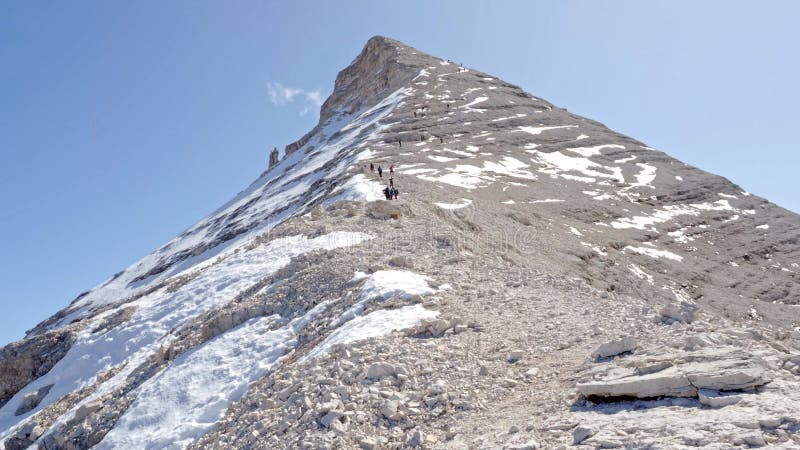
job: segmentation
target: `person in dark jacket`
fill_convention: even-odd
[[[377,169],[379,174],[379,177],[382,177],[383,170],[379,164]]]
[[[374,172],[374,167],[373,163],[370,163],[370,171],[373,172]]]

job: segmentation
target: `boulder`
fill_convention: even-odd
[[[525,372],[525,377],[530,378],[534,378],[538,376],[541,370],[537,367],[532,367]]]
[[[689,381],[686,375],[674,369],[670,369],[654,374],[639,376],[634,373],[618,378],[593,381],[577,384],[577,390],[587,398],[603,397],[608,398],[652,398],[665,396],[676,397],[693,397],[697,395],[697,390]]]
[[[719,408],[737,403],[741,400],[741,396],[733,393],[726,393],[714,390],[706,389],[698,389],[698,400],[704,405],[714,408]]]
[[[592,353],[592,358],[597,359],[610,357],[634,351],[637,347],[637,343],[634,337],[630,336],[625,336],[625,337],[602,344]]]
[[[345,413],[341,411],[335,410],[331,410],[326,413],[319,419],[319,423],[326,428],[331,428],[335,422],[339,422],[344,416],[345,418]]]
[[[23,398],[22,403],[15,413],[18,416],[26,413],[32,410],[38,406],[41,401],[47,394],[53,386],[53,384],[51,384],[41,388],[36,391],[26,394]]]
[[[400,418],[400,415],[398,411],[399,406],[399,402],[396,400],[386,400],[380,407],[380,412],[386,419],[396,420]]]
[[[595,434],[595,430],[591,429],[592,428],[581,426],[577,426],[573,431],[573,445],[578,445],[580,444],[590,437]]]
[[[83,421],[86,417],[102,408],[102,401],[96,400],[79,406],[74,415],[74,420],[77,422]]]
[[[710,363],[691,366],[693,372],[687,375],[690,382],[699,389],[708,389],[728,391],[746,390],[769,383],[771,379],[766,373],[764,369],[759,367],[730,367],[725,362],[716,364]]]
[[[506,360],[510,363],[515,363],[519,361],[523,358],[525,353],[523,351],[519,350],[515,350],[510,352]]]
[[[763,437],[762,433],[758,433],[754,434],[748,435],[742,438],[742,442],[750,447],[763,447],[767,445],[767,444]]]
[[[687,302],[681,302],[679,303],[671,303],[665,306],[659,311],[663,322],[672,323],[678,322],[683,323],[692,323],[695,319],[695,314],[697,310],[697,306],[695,304]]]
[[[362,450],[376,450],[380,447],[379,446],[377,439],[373,438],[365,437],[367,438],[361,438],[359,441],[359,445]]]
[[[416,430],[409,441],[408,442],[408,446],[413,447],[418,447],[424,444],[425,442],[425,436],[420,430]]]
[[[659,351],[659,356],[641,355],[616,361],[612,364],[599,365],[590,371],[591,379],[577,384],[577,390],[586,397],[595,399],[677,397],[696,397],[700,389],[711,391],[739,391],[748,390],[769,383],[771,379],[764,367],[761,358],[740,349],[729,347],[703,349],[691,352],[664,353]],[[733,400],[711,400],[711,393],[707,392],[709,405]]]
[[[399,219],[403,214],[402,208],[398,206],[390,201],[381,201],[379,202],[373,202],[369,204],[367,213],[369,217],[380,220]]]
[[[367,370],[366,377],[373,380],[379,380],[388,377],[395,376],[397,373],[397,369],[392,365],[388,363],[384,362],[380,362],[371,365]]]
[[[413,260],[409,256],[403,255],[397,255],[389,259],[388,264],[391,266],[410,269],[414,268]]]
[[[513,444],[506,447],[509,450],[537,450],[540,448],[540,444],[536,440],[532,439],[522,444]]]

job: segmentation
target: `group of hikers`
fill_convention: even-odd
[[[389,184],[383,189],[383,193],[387,201],[388,200],[398,200],[399,191],[394,185],[394,165],[389,166]],[[380,178],[383,178],[384,169],[379,165],[377,165],[377,171]],[[370,172],[373,173],[376,171],[376,167],[372,162],[369,165]]]

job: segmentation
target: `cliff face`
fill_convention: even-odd
[[[351,64],[337,75],[333,94],[326,100],[321,109],[320,122],[323,123],[338,114],[352,114],[366,107],[371,106],[398,89],[405,86],[426,67],[433,64],[439,64],[439,60],[419,52],[397,41],[376,35],[369,40],[362,51]]]
[[[304,146],[319,129],[327,123],[338,120],[375,105],[393,92],[407,85],[426,66],[439,63],[438,59],[417,51],[397,41],[381,36],[377,36],[370,39],[361,52],[348,67],[341,71],[336,77],[333,94],[323,103],[320,112],[320,119],[317,127],[297,141],[286,146],[285,154],[290,154]]]
[[[286,155],[230,202],[151,254],[80,297],[0,353],[0,437],[6,448],[338,448],[556,448],[560,446],[681,448],[773,445],[781,449],[799,446],[800,303],[800,217],[748,193],[723,178],[698,170],[591,120],[576,116],[497,78],[438,59],[388,38],[374,37],[336,80],[334,92],[322,107],[318,126],[286,150]],[[389,177],[400,192],[398,200],[381,199]],[[367,169],[370,163],[383,168],[383,177]]]

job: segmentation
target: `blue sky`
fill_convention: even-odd
[[[800,121],[800,30],[800,2],[641,1],[423,1],[377,2],[364,0],[331,2],[177,1],[4,2],[0,7],[0,236],[4,258],[0,258],[0,345],[23,336],[24,331],[68,304],[77,294],[96,285],[176,235],[241,190],[265,168],[269,149],[295,140],[316,124],[319,103],[331,92],[335,75],[354,58],[368,38],[378,33],[500,77],[573,112],[593,118],[691,164],[722,175],[746,189],[799,212],[797,132]]]

